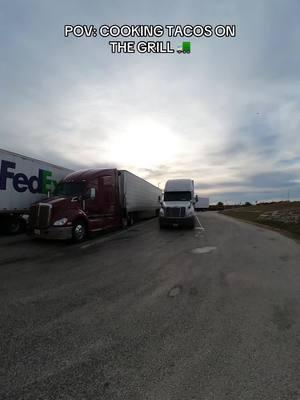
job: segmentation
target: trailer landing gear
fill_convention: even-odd
[[[125,229],[133,225],[134,223],[134,217],[132,213],[127,214],[126,216],[122,217],[122,222],[121,220],[122,225],[122,229]]]

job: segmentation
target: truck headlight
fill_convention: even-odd
[[[55,226],[62,226],[66,224],[68,220],[67,218],[62,218],[58,220],[57,220],[52,224]]]
[[[190,207],[188,207],[186,213],[186,215],[193,215],[194,213],[194,209]]]
[[[162,208],[160,208],[159,214],[160,216],[164,216],[164,209]]]

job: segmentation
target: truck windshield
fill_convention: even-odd
[[[164,195],[164,201],[190,201],[191,199],[191,192],[185,191],[178,191],[174,192],[165,192]]]
[[[83,182],[60,182],[57,186],[54,191],[54,195],[72,196],[77,195],[81,195],[84,193],[85,183]]]

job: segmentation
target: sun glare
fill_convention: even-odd
[[[129,122],[126,128],[113,136],[109,143],[107,158],[123,165],[129,165],[136,167],[150,168],[173,160],[179,149],[180,145],[178,137],[170,131],[170,129],[162,124],[147,118],[138,118]]]

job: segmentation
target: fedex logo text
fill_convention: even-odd
[[[51,178],[52,172],[46,170],[40,169],[38,171],[38,176],[34,176],[28,177],[23,173],[13,173],[16,168],[16,163],[9,161],[3,160],[1,161],[0,178],[0,190],[7,190],[7,181],[11,178],[13,187],[16,191],[20,193],[24,192],[28,190],[32,193],[39,193],[46,194],[51,187],[56,186],[56,181]]]

